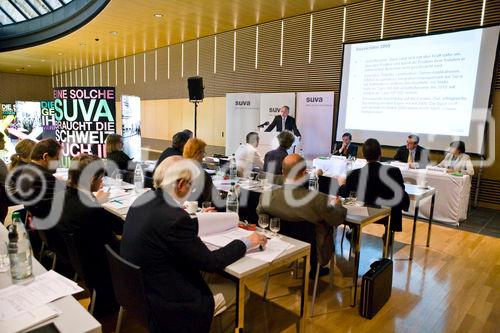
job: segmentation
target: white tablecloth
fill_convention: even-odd
[[[427,185],[436,188],[436,197],[433,220],[458,225],[460,221],[466,220],[471,186],[471,177],[467,175],[461,176],[456,176],[428,171],[424,169],[406,169],[402,168],[402,173],[406,183],[421,184],[425,181]],[[327,176],[345,176],[347,168],[346,161],[339,158],[323,159],[317,158],[313,160],[313,166],[317,169],[322,169]],[[430,198],[421,202],[419,217],[426,218],[429,216],[430,208]],[[352,169],[360,168],[366,164],[366,160],[358,159],[353,164]],[[413,201],[408,214],[413,216],[414,212]]]
[[[468,207],[471,185],[471,177],[467,175],[461,177],[447,174],[442,174],[430,172],[422,169],[416,170],[401,170],[406,183],[420,183],[425,180],[428,185],[436,188],[436,196],[433,220],[457,225],[467,218]],[[430,211],[430,199],[422,201],[419,213],[419,217],[428,218]],[[413,215],[414,209],[413,204],[410,208],[409,214]]]

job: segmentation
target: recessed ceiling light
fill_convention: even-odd
[[[18,68],[15,70],[18,72],[21,70]]]
[[[45,62],[46,60],[45,59],[41,59],[41,62]]]
[[[163,16],[163,14],[159,13],[155,13],[152,15],[156,18],[162,18]]]
[[[62,53],[58,53],[59,56],[62,56],[64,54]]]
[[[115,36],[119,35],[118,34],[118,32],[116,31],[110,31],[110,35]]]
[[[31,64],[28,64],[27,67],[31,67]]]

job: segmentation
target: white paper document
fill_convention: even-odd
[[[267,262],[272,262],[285,251],[293,246],[293,245],[276,237],[268,239],[267,245],[263,249],[257,248],[251,250],[246,253],[246,257],[249,257]],[[227,245],[234,240],[243,238],[253,233],[253,231],[250,231],[237,227],[222,233],[209,235],[200,237],[204,243],[214,246],[218,248],[223,247]]]
[[[350,205],[346,205],[344,206],[347,210],[347,214],[349,215],[353,215],[367,217],[369,216],[368,208],[364,206]]]
[[[61,312],[52,305],[48,304],[23,313],[18,316],[5,320],[0,320],[0,332],[5,333],[15,333],[24,331],[33,327],[34,326],[49,320],[58,316]]]
[[[49,271],[36,277],[29,283],[25,285],[20,284],[10,286],[0,290],[0,321],[7,320],[42,306],[62,297],[70,295],[83,291],[76,283],[53,271]]]
[[[220,213],[197,213],[196,216],[198,220],[199,229],[198,234],[200,237],[208,235],[217,234],[222,233],[237,227],[239,222],[239,217],[237,213],[226,213],[222,212]]]

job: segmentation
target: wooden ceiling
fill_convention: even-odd
[[[152,49],[235,29],[311,12],[358,2],[363,0],[186,0],[111,0],[107,7],[89,23],[73,33],[54,41],[25,49],[0,53],[0,72],[48,75],[122,57]]]

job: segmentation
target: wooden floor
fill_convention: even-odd
[[[394,272],[392,296],[382,310],[371,320],[364,319],[358,315],[357,310],[348,306],[350,281],[348,274],[351,263],[347,261],[348,243],[344,243],[343,254],[337,244],[337,258],[338,266],[335,270],[333,289],[328,285],[328,276],[321,282],[314,316],[307,321],[306,332],[500,332],[500,238],[496,238],[441,226],[434,226],[432,231],[431,248],[425,248],[425,240],[427,224],[423,222],[418,223],[415,254],[413,262],[404,259],[408,257],[411,231],[411,222],[407,219],[404,223],[404,231],[396,235],[398,251],[394,253]],[[294,279],[288,271],[271,278],[269,295],[271,302],[263,302],[261,296],[263,289],[263,280],[257,279],[249,286],[253,293],[247,305],[246,326],[248,332],[296,332],[297,311],[299,304],[299,280]],[[383,226],[374,225],[366,228],[363,242],[360,275],[366,270],[370,263],[380,256],[381,240],[377,237],[383,233]],[[122,332],[139,332],[132,319],[123,326]],[[104,321],[104,332],[112,332],[115,323],[114,318]]]

